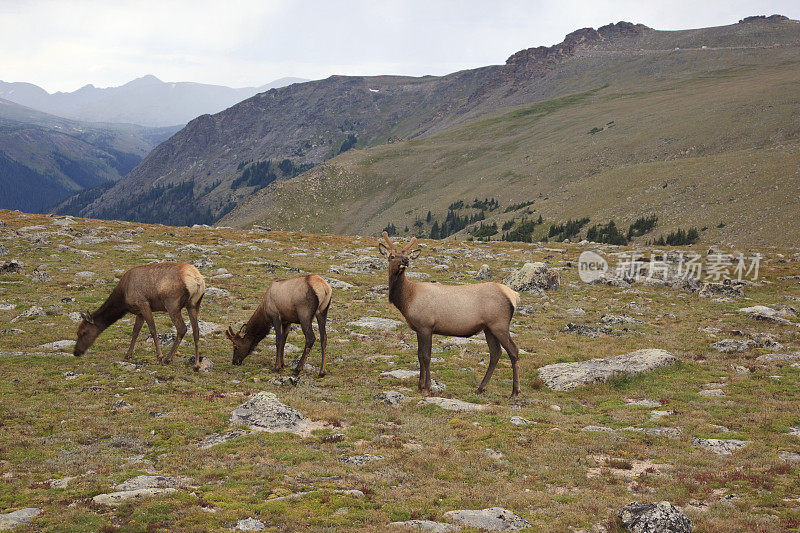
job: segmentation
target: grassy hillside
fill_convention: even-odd
[[[701,241],[744,244],[796,244],[800,231],[792,222],[800,208],[798,163],[800,159],[800,47],[768,49],[668,51],[657,59],[649,55],[634,56],[620,65],[613,80],[606,72],[591,81],[592,87],[566,96],[497,112],[425,138],[348,152],[290,181],[275,184],[256,194],[220,222],[244,227],[255,222],[278,228],[374,234],[390,223],[425,235],[430,225],[417,230],[413,222],[430,211],[441,221],[453,201],[495,197],[502,207],[486,219],[501,224],[518,213],[501,213],[507,205],[533,201],[529,209],[550,223],[588,216],[594,224],[612,219],[625,226],[641,215],[657,214],[660,232],[692,226],[703,229]],[[670,76],[640,75],[657,64],[660,73],[667,62],[676,67]],[[587,58],[572,58],[563,69],[579,72]]]
[[[388,332],[348,324],[363,316],[402,319],[378,285],[386,283],[386,272],[332,275],[353,287],[334,290],[330,315],[328,376],[306,370],[297,386],[272,382],[270,336],[239,367],[231,364],[231,346],[221,329],[247,320],[270,281],[309,272],[330,273],[330,267],[363,255],[376,256],[376,239],[315,234],[179,228],[1,212],[0,241],[23,266],[23,272],[0,274],[0,471],[0,514],[31,506],[44,511],[20,531],[226,531],[243,518],[256,518],[278,531],[340,530],[386,531],[387,522],[417,518],[441,520],[446,511],[500,506],[516,512],[532,524],[531,531],[614,531],[616,511],[631,501],[669,501],[685,510],[697,531],[788,531],[800,525],[797,488],[800,480],[798,428],[800,368],[763,364],[755,358],[771,351],[790,353],[800,349],[796,315],[785,325],[753,320],[737,310],[747,305],[795,306],[800,299],[800,262],[782,250],[763,250],[759,283],[745,287],[746,300],[716,300],[661,287],[637,285],[630,289],[580,283],[574,264],[583,248],[574,244],[549,247],[503,243],[446,245],[428,240],[410,270],[445,283],[472,283],[472,274],[485,262],[497,281],[526,261],[543,260],[560,269],[562,287],[541,297],[525,293],[511,327],[521,350],[522,395],[509,401],[511,370],[504,355],[484,396],[473,393],[486,368],[487,346],[435,337],[432,375],[447,386],[439,395],[484,405],[482,412],[452,412],[421,402],[414,380],[381,377],[383,371],[415,368],[417,339],[404,323]],[[71,348],[41,345],[75,338],[75,313],[99,306],[125,269],[154,260],[203,261],[208,290],[199,318],[212,324],[201,342],[201,353],[215,363],[209,373],[195,373],[182,362],[193,350],[186,344],[171,366],[156,366],[153,346],[143,332],[131,362],[123,363],[133,325],[131,315],[109,328],[83,358],[62,354]],[[681,360],[674,367],[560,393],[543,386],[536,368],[548,364],[617,355],[644,348],[664,348]],[[315,422],[316,429],[305,435],[255,432],[206,449],[197,447],[209,435],[230,430],[230,411],[261,390],[271,392]],[[144,474],[186,477],[175,492],[110,507],[91,502],[94,496],[111,492],[116,484]],[[607,313],[625,313],[643,323],[613,327],[613,334],[591,338],[562,331],[569,321],[594,326]],[[782,347],[753,347],[748,352],[721,354],[709,346],[722,338],[743,339],[768,333]],[[732,455],[717,455],[694,445],[694,437],[751,441]],[[407,398],[395,408],[376,402],[372,397],[384,390],[400,391]],[[650,435],[628,429],[682,428],[677,437]],[[342,463],[341,458],[365,454],[383,457],[361,466]],[[289,335],[289,363],[303,342],[297,330]],[[156,315],[159,333],[172,331],[166,316]],[[524,417],[530,424],[512,425],[511,417]],[[308,363],[319,365],[318,345]]]

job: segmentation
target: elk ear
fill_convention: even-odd
[[[235,336],[235,335],[231,326],[229,326],[229,327],[225,332],[226,335],[228,339],[233,340],[234,340]]]
[[[90,324],[94,324],[94,321],[90,314],[83,312],[85,313],[81,313],[81,318]]]
[[[390,251],[387,246],[383,243],[379,243],[378,246],[379,251],[383,256],[388,257]]]
[[[410,259],[414,259],[418,258],[421,252],[421,249],[417,249],[410,251],[407,257]]]
[[[239,337],[243,337],[246,335],[247,329],[247,324],[244,324],[240,329],[239,333],[237,334]]]

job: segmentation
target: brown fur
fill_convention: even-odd
[[[192,328],[195,348],[195,369],[199,368],[199,339],[198,316],[201,301],[205,291],[205,281],[200,272],[191,264],[166,262],[143,265],[132,268],[124,273],[108,298],[95,312],[82,314],[82,320],[78,328],[78,338],[73,355],[80,356],[89,348],[100,333],[127,313],[132,313],[136,315],[132,339],[125,360],[130,358],[143,323],[147,323],[156,348],[158,362],[166,364],[170,362],[187,330],[181,312],[184,307],[187,311]],[[162,355],[153,318],[153,312],[167,312],[176,328],[177,336],[166,359]]]
[[[276,358],[274,370],[279,372],[284,366],[284,349],[291,323],[300,324],[305,338],[305,348],[293,374],[298,375],[304,366],[315,340],[312,324],[313,317],[317,318],[322,349],[322,359],[319,377],[326,375],[326,358],[327,344],[326,325],[327,313],[331,302],[332,290],[328,283],[320,276],[313,274],[273,282],[267,290],[259,306],[245,325],[235,335],[230,327],[226,333],[233,344],[233,364],[240,365],[262,339],[274,328],[276,332]]]
[[[409,251],[417,241],[414,237],[401,251],[394,247],[385,231],[383,235],[388,246],[380,242],[379,250],[389,260],[389,300],[400,310],[409,326],[418,334],[418,357],[420,365],[419,390],[429,394],[431,389],[430,366],[432,339],[433,334],[468,337],[483,331],[490,351],[490,361],[485,375],[477,391],[484,392],[502,352],[501,347],[505,349],[511,359],[513,376],[512,397],[519,394],[518,349],[510,335],[509,326],[519,300],[519,294],[503,284],[490,282],[457,286],[410,281],[404,273],[410,259],[418,257],[420,250]]]

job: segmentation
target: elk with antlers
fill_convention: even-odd
[[[158,362],[166,364],[170,362],[187,330],[180,311],[185,307],[191,323],[195,349],[194,369],[199,369],[199,334],[198,317],[200,304],[205,292],[205,282],[201,273],[192,264],[167,262],[137,266],[124,273],[106,301],[93,313],[82,313],[73,355],[80,356],[91,346],[101,332],[130,312],[136,315],[132,339],[125,360],[130,358],[143,323],[147,323],[155,345]],[[152,312],[167,312],[176,328],[177,336],[167,357],[163,359]]]
[[[313,274],[305,276],[276,281],[269,286],[260,304],[246,324],[236,334],[230,326],[225,334],[233,342],[233,365],[240,365],[262,339],[274,328],[276,333],[276,358],[274,370],[279,372],[284,366],[284,348],[291,324],[299,323],[305,337],[305,345],[303,353],[294,371],[295,376],[300,373],[315,341],[312,320],[316,316],[319,329],[322,351],[322,361],[318,377],[324,377],[326,373],[326,350],[327,346],[326,325],[327,315],[331,302],[332,291],[330,286],[321,276]]]
[[[385,243],[379,243],[379,250],[389,261],[389,299],[400,311],[408,324],[417,334],[420,371],[418,389],[428,395],[431,389],[430,365],[433,334],[469,337],[483,330],[490,352],[490,361],[485,375],[477,390],[478,394],[483,393],[502,354],[501,347],[505,349],[511,361],[513,374],[512,397],[518,396],[520,390],[518,364],[518,349],[510,334],[509,325],[519,300],[519,294],[503,284],[492,282],[454,286],[425,282],[413,282],[406,278],[405,271],[410,259],[418,258],[421,250],[413,248],[417,241],[414,237],[403,249],[397,249],[389,238],[387,232],[383,232]]]

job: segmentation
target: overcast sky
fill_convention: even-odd
[[[101,87],[118,85],[149,73],[165,81],[192,81],[240,87],[260,85],[284,76],[318,79],[334,74],[363,75],[389,74],[436,75],[479,66],[503,63],[513,52],[533,46],[554,44],[575,29],[625,20],[664,30],[731,24],[748,15],[781,13],[795,19],[800,18],[800,0],[703,0],[626,0],[612,1],[590,0],[303,0],[194,0],[186,1],[0,0],[0,81],[30,81],[50,91],[71,91],[89,83]]]

